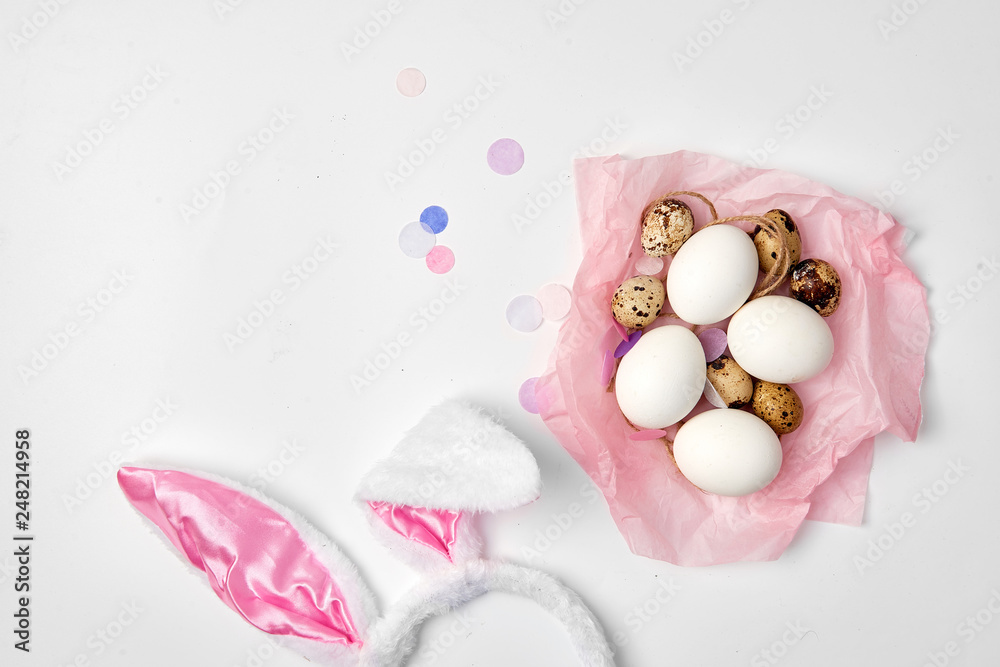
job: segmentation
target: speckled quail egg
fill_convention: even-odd
[[[651,323],[659,316],[665,301],[665,289],[663,283],[654,276],[642,275],[630,278],[622,283],[615,292],[612,298],[612,312],[615,319],[626,328],[633,329],[640,329]]]

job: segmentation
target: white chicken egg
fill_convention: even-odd
[[[666,291],[671,310],[680,318],[693,324],[710,324],[726,319],[743,305],[753,290],[758,274],[759,262],[755,245],[747,233],[732,225],[720,224],[698,230],[678,251],[669,267],[666,283]]]
[[[833,335],[825,319],[807,305],[789,297],[770,295],[749,302],[733,315],[727,333],[730,350],[735,361],[752,376],[773,383],[786,384],[804,381],[821,373],[831,361],[834,350]]]
[[[726,496],[744,496],[763,489],[778,475],[782,461],[782,452],[778,438],[770,427],[757,416],[741,410],[726,408],[710,410],[693,417],[678,430],[673,443],[673,455],[679,470],[692,484],[709,493]]]
[[[706,381],[706,366],[704,352],[698,337],[685,327],[668,325],[643,333],[637,343],[622,359],[615,377],[615,393],[621,411],[632,424],[642,429],[658,429],[672,425],[689,413],[701,397]]]

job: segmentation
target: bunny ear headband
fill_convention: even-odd
[[[613,666],[613,656],[599,623],[577,595],[543,572],[513,564],[483,559],[474,514],[514,508],[537,498],[541,481],[536,462],[523,443],[480,410],[451,401],[432,409],[383,461],[364,477],[356,497],[378,538],[401,551],[409,562],[429,573],[380,618],[372,594],[351,562],[330,540],[296,514],[253,490],[216,477],[173,470],[122,467],[118,474],[119,485],[130,503],[157,527],[188,563],[204,574],[218,597],[248,622],[319,664],[333,667],[402,665],[415,647],[420,625],[428,618],[449,611],[491,590],[532,598],[565,625],[582,665]]]

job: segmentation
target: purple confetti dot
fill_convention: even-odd
[[[436,243],[436,236],[420,222],[411,222],[404,226],[401,231],[398,238],[399,246],[405,255],[412,258],[425,258],[434,247]]]
[[[534,296],[526,295],[520,295],[511,300],[506,309],[506,318],[511,327],[520,332],[531,332],[538,328],[543,322],[542,306]]]
[[[698,337],[703,347],[707,363],[711,363],[720,357],[727,347],[727,335],[724,330],[717,328],[710,328],[701,332]]]
[[[523,382],[519,389],[518,398],[521,406],[528,412],[534,414],[539,414],[537,402],[536,387],[539,377],[533,377]]]
[[[619,343],[614,353],[614,358],[620,358],[624,356],[633,348],[638,341],[642,333],[642,330],[638,330],[629,335],[628,339]]]
[[[490,168],[495,172],[501,175],[511,175],[520,170],[524,162],[524,150],[518,142],[509,138],[502,138],[494,142],[489,148],[487,154],[487,161]]]

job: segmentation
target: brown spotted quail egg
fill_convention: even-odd
[[[801,239],[797,228],[791,216],[785,211],[778,209],[773,209],[763,215],[778,224],[784,235],[789,255],[789,267],[793,266],[800,260],[802,248]],[[753,233],[753,240],[757,250],[761,270],[765,273],[769,272],[776,263],[780,246],[780,241],[771,235],[767,229],[757,226]]]
[[[654,205],[645,216],[642,223],[641,240],[643,249],[646,254],[653,257],[661,257],[674,254],[692,234],[694,223],[692,212],[688,206],[679,200],[668,199]]]
[[[790,292],[793,297],[815,309],[821,316],[827,317],[833,314],[839,306],[842,290],[841,280],[837,272],[832,265],[822,260],[812,259],[806,259],[793,266],[791,277]]]
[[[627,279],[619,286],[612,298],[612,310],[614,318],[625,327],[631,329],[640,329],[651,323],[659,316],[665,301],[665,289],[663,284],[656,276],[642,275]]]
[[[707,365],[707,379],[728,408],[739,408],[749,404],[753,394],[753,381],[750,375],[737,364],[733,359],[725,354]]]
[[[753,412],[765,422],[779,435],[791,433],[801,425],[804,414],[802,402],[796,392],[788,384],[780,384],[759,380],[755,384],[753,392],[752,403]]]

